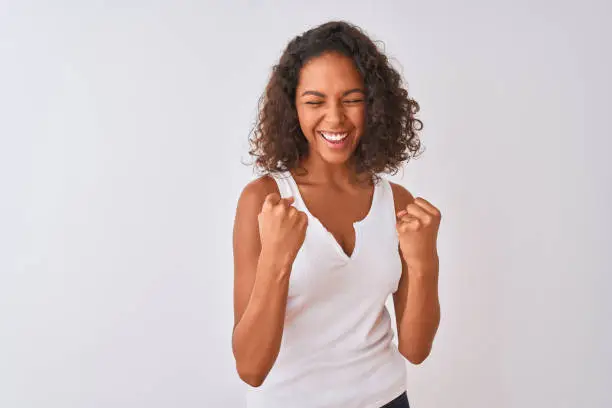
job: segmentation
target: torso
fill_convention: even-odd
[[[390,294],[397,292],[402,274],[402,264],[398,250],[398,238],[395,229],[394,187],[384,177],[377,184],[351,185],[343,188],[309,182],[306,177],[280,174],[260,180],[266,191],[274,189],[284,198],[297,197],[293,206],[309,215],[305,239],[292,265],[288,288],[282,340],[277,358],[265,381],[260,387],[248,390],[248,408],[312,407],[317,406],[328,408],[351,406],[379,407],[406,390],[405,360],[393,342],[393,321],[386,306]]]

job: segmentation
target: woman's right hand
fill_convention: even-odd
[[[261,211],[258,216],[258,221],[261,246],[261,252],[264,256],[269,257],[283,268],[291,268],[296,256],[304,241],[308,222],[308,216],[303,212],[298,210],[291,205],[294,201],[294,197],[282,198],[277,193],[273,193],[266,196]]]

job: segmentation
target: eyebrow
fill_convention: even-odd
[[[325,94],[324,94],[320,92],[311,90],[306,90],[308,91],[303,92],[301,96],[312,95],[323,98],[325,97]],[[360,93],[364,95],[365,95],[365,93],[362,89],[358,88],[354,88],[344,92],[342,96],[346,96],[353,93]]]

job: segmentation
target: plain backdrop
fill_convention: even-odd
[[[609,293],[612,282],[612,170],[608,161],[611,149],[612,3],[604,1],[307,1],[190,2],[174,1],[58,1],[52,2],[0,1],[0,407],[12,408],[243,407],[245,386],[237,376],[231,351],[233,266],[231,240],[236,201],[244,185],[256,176],[248,163],[248,135],[254,122],[257,103],[273,65],[291,37],[328,20],[343,19],[359,25],[381,45],[405,78],[410,95],[420,103],[425,152],[391,179],[440,207],[443,217],[439,240],[442,320],[431,356],[420,366],[409,365],[408,394],[413,407],[612,407],[612,304]]]

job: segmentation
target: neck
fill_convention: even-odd
[[[358,177],[355,168],[354,160],[352,159],[346,162],[337,164],[326,162],[316,155],[310,155],[301,162],[302,167],[308,172],[307,178],[310,183],[317,184],[333,184],[337,185],[356,184],[360,183],[370,179],[362,174]]]

